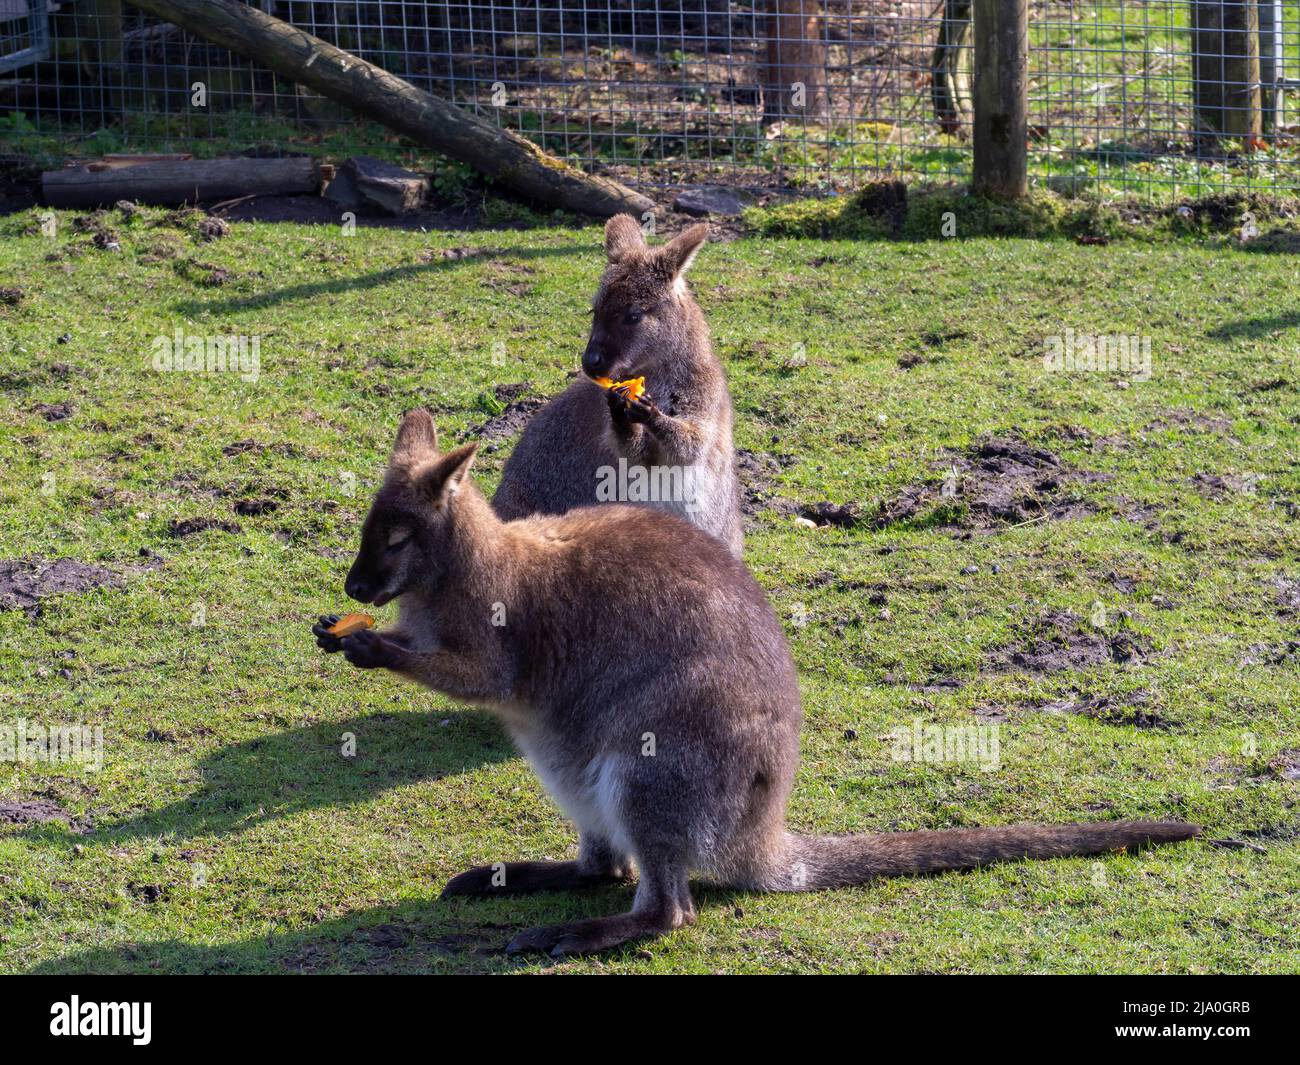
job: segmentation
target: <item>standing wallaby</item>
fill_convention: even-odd
[[[858,884],[876,877],[971,868],[1001,860],[1082,855],[1191,838],[1199,829],[1176,822],[1126,822],[810,837],[786,830],[785,811],[797,763],[801,710],[795,670],[780,624],[753,577],[720,543],[673,516],[644,508],[601,506],[504,523],[467,477],[476,445],[439,455],[432,417],[415,410],[401,424],[386,478],[364,523],[359,553],[345,582],[348,596],[378,605],[400,596],[400,623],[394,631],[367,630],[339,639],[326,632],[330,617],[313,626],[319,645],[361,668],[388,668],[446,694],[493,710],[581,834],[578,860],[513,862],[469,870],[448,882],[443,897],[582,887],[627,879],[634,864],[640,876],[631,912],[522,931],[507,949],[569,954],[598,951],[693,923],[695,914],[688,878],[693,872],[738,888],[789,892]]]
[[[493,506],[505,521],[536,514],[561,514],[575,507],[613,501],[654,502],[717,537],[738,558],[743,545],[732,435],[732,408],[724,371],[713,351],[705,319],[683,277],[708,235],[707,224],[694,225],[663,246],[649,248],[635,219],[620,214],[607,222],[605,240],[608,264],[593,304],[593,324],[582,360],[583,375],[535,415],[506,464]],[[644,376],[647,394],[634,402],[595,383],[594,378],[626,379]],[[620,481],[630,489],[612,493]]]

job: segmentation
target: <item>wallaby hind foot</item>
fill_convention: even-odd
[[[685,866],[675,865],[643,871],[631,912],[535,928],[519,933],[506,947],[506,953],[543,953],[558,957],[604,952],[633,941],[660,936],[697,921]]]

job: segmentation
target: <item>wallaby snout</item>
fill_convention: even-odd
[[[583,371],[590,377],[608,376],[614,361],[609,350],[605,330],[598,324],[593,326],[581,362]]]
[[[347,596],[363,604],[370,604],[375,597],[376,590],[373,584],[357,573],[357,565],[355,562],[345,582],[344,589]]]

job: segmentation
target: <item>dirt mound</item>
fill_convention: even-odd
[[[735,463],[741,490],[741,512],[747,517],[754,517],[767,510],[782,516],[794,515],[799,509],[799,505],[793,501],[776,494],[773,490],[784,469],[794,462],[791,456],[760,452],[739,448],[736,452]]]
[[[471,429],[471,433],[485,441],[484,450],[488,452],[496,450],[507,440],[522,432],[534,416],[548,402],[544,398],[533,397],[516,400],[507,404],[504,409],[477,428]]]
[[[41,799],[26,801],[14,801],[0,802],[0,824],[25,825],[41,824],[56,821],[62,822],[79,831],[84,831],[87,826],[67,813],[63,808],[53,801]]]
[[[992,650],[986,656],[986,668],[993,672],[1025,672],[1037,675],[1088,668],[1110,663],[1130,665],[1139,663],[1148,653],[1146,641],[1129,632],[1108,633],[1088,626],[1079,617],[1068,611],[1048,613],[1030,625],[1023,639],[1014,644]]]
[[[210,517],[197,517],[185,519],[174,519],[171,523],[168,530],[173,537],[180,538],[185,538],[207,530],[217,530],[237,534],[242,532],[242,528],[238,523]]]
[[[1062,520],[1092,514],[1093,507],[1068,495],[1068,482],[1097,479],[1098,475],[1067,467],[1055,453],[1013,437],[985,437],[964,453],[953,453],[943,463],[946,475],[942,481],[910,486],[881,506],[871,523],[874,528],[883,528],[896,523],[915,520],[947,504],[964,511],[959,523],[972,528],[990,528],[1020,524],[1037,519]]]
[[[55,560],[25,559],[0,561],[0,610],[21,609],[30,612],[38,611],[41,600],[56,595],[80,592],[103,586],[120,586],[122,580],[119,575],[105,568],[65,558]]]

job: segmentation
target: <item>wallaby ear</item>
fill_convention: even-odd
[[[478,446],[477,442],[470,442],[423,464],[413,471],[412,480],[435,505],[441,506],[454,497],[464,484],[476,454]]]
[[[698,223],[685,230],[660,249],[659,256],[664,273],[674,280],[682,276],[690,266],[699,251],[707,241],[709,234],[709,227],[707,223]]]
[[[608,261],[615,264],[630,252],[642,249],[646,246],[644,236],[641,227],[634,217],[628,214],[616,214],[607,221],[605,229],[605,245]]]
[[[391,465],[409,466],[435,453],[437,449],[437,436],[434,422],[430,413],[423,409],[413,409],[405,414],[398,431],[390,461]]]

